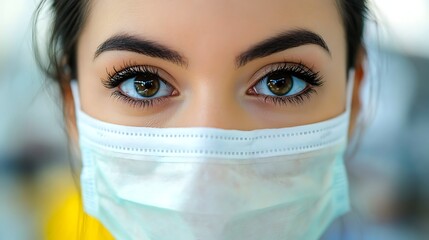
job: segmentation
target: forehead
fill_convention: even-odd
[[[86,45],[94,49],[102,42],[113,35],[120,33],[131,34],[162,42],[174,49],[184,53],[190,53],[209,54],[209,47],[217,47],[216,53],[226,52],[236,54],[257,42],[280,32],[296,29],[305,29],[313,31],[322,36],[332,50],[334,57],[337,52],[335,48],[343,47],[345,42],[342,24],[337,5],[335,0],[207,0],[203,1],[193,0],[93,0],[90,11],[83,33]]]

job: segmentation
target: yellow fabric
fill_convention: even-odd
[[[92,217],[84,213],[80,196],[77,192],[73,192],[59,208],[55,211],[53,215],[49,220],[46,226],[45,239],[50,240],[99,240],[97,239],[109,240],[114,239],[101,223]]]

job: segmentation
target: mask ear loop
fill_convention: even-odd
[[[344,224],[353,225],[358,226],[358,231],[357,235],[362,237],[364,231],[363,221],[363,217],[360,211],[356,206],[354,194],[353,173],[350,169],[354,167],[353,161],[358,153],[360,146],[363,133],[364,135],[363,122],[365,121],[363,113],[361,108],[361,112],[357,114],[357,120],[356,118],[355,128],[352,136],[349,136],[349,139],[347,149],[345,153],[345,158],[344,158],[346,166],[348,178],[349,178],[350,198],[351,210],[351,214],[347,216],[344,220]],[[352,102],[353,96],[353,89],[355,78],[355,70],[350,68],[349,75],[349,84],[347,87],[347,108],[349,108],[349,117],[351,113]],[[364,64],[364,68],[368,70],[368,64],[365,60]],[[360,97],[362,96],[360,92]]]
[[[79,116],[80,114],[81,116],[80,107],[80,103],[79,94],[78,83],[76,80],[72,79],[70,82],[70,86],[73,100],[74,106],[74,115],[75,119],[74,120],[77,125],[77,120]],[[78,143],[75,144],[72,144],[77,148],[73,151],[75,156],[73,156],[73,161],[77,161],[74,158],[81,158],[76,156],[80,156],[80,154],[77,145],[78,147]],[[77,127],[77,132],[79,135],[79,130]]]
[[[349,126],[350,128],[351,115],[352,109],[354,88],[355,76],[355,69],[353,68],[349,70],[348,75],[347,85],[346,94],[347,94],[346,99],[346,111],[348,116]],[[357,136],[355,134],[351,135],[347,134],[348,136],[348,145],[346,155],[345,155],[347,160],[348,159],[352,158],[355,154],[358,141],[359,137],[355,137]]]
[[[350,116],[352,107],[353,94],[355,77],[355,69],[353,68],[351,69],[350,69],[348,73],[348,77],[346,89],[346,111],[349,116]]]
[[[78,82],[75,80],[70,81],[70,82],[72,93],[74,103],[75,111],[76,115],[80,114],[80,108],[81,110],[80,101],[79,95]]]

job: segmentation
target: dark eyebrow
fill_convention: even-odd
[[[111,37],[101,44],[97,49],[94,56],[94,59],[104,52],[109,51],[129,51],[134,52],[152,57],[159,58],[169,61],[182,66],[187,66],[187,62],[185,58],[179,53],[159,43],[142,38],[125,34],[119,34]]]
[[[291,48],[298,47],[303,45],[312,44],[318,45],[328,52],[330,56],[330,51],[326,43],[321,36],[315,33],[308,30],[302,29],[297,29],[295,30],[289,31],[281,33],[273,37],[266,39],[252,47],[251,47],[243,53],[239,55],[236,59],[237,66],[240,67],[257,58],[265,57],[275,53],[283,51]]]

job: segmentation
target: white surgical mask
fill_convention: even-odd
[[[348,185],[343,160],[347,139],[350,103],[344,113],[332,119],[314,124],[288,128],[245,131],[204,128],[152,128],[115,125],[96,120],[80,110],[76,82],[72,86],[76,100],[77,122],[83,165],[81,180],[85,211],[102,222],[116,239],[162,240],[307,240],[318,239],[334,219],[349,210]]]

